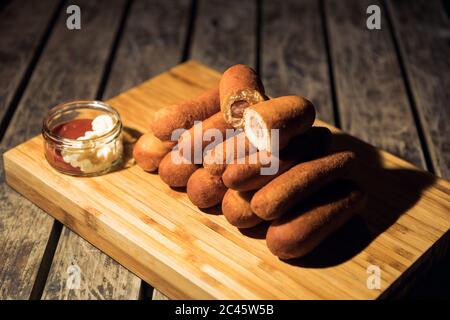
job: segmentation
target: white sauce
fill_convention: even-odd
[[[69,164],[73,167],[79,168],[82,172],[89,173],[100,172],[107,169],[117,160],[121,157],[123,147],[121,138],[114,140],[107,144],[101,143],[100,147],[93,144],[91,148],[84,148],[80,150],[74,149],[65,149],[61,151],[62,156],[65,162]],[[86,140],[96,138],[112,130],[114,126],[114,121],[109,115],[98,115],[92,122],[92,131],[85,132],[84,136],[79,137],[77,140]],[[87,140],[86,145],[87,147],[94,142],[88,141]]]

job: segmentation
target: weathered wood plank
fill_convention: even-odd
[[[450,71],[450,47],[449,38],[450,26],[449,17],[444,8],[444,1],[418,1],[410,2],[401,0],[392,2],[387,0],[387,8],[391,17],[400,53],[419,119],[421,123],[435,173],[445,178],[450,179],[450,149],[449,145],[450,129],[449,95],[450,81],[448,75]],[[408,296],[412,298],[450,298],[450,254],[446,254],[441,263],[432,270],[432,274],[421,276],[416,287]]]
[[[45,49],[7,130],[1,145],[2,150],[9,148],[39,133],[42,119],[49,107],[62,101],[81,98],[90,99],[94,98],[100,81],[104,65],[110,49],[123,7],[124,1],[94,1],[83,0],[74,2],[82,9],[82,29],[78,31],[71,31],[66,28],[66,12],[62,12]],[[0,224],[0,245],[2,252],[0,267],[1,298],[29,299],[40,266],[54,220],[49,216],[13,191],[3,183],[4,182],[3,167],[1,171],[0,208],[1,215]],[[98,269],[96,282],[92,282],[93,286],[107,287],[110,283],[104,283],[102,273]],[[129,272],[128,286],[132,286],[135,280],[138,292],[140,281]],[[112,266],[102,270],[107,274],[118,267]]]
[[[191,47],[191,58],[196,59],[218,70],[222,71],[231,65],[241,63],[256,67],[256,57],[257,45],[256,41],[257,27],[256,28],[257,14],[256,1],[252,0],[233,1],[219,0],[198,0],[197,15]]]
[[[395,47],[390,34],[391,30],[386,18],[386,12],[382,10],[382,29],[371,31],[366,28],[365,20],[367,16],[365,12],[368,5],[377,4],[383,9],[382,3],[375,1],[335,1],[327,2],[326,9],[330,34],[333,63],[336,80],[336,88],[343,129],[363,139],[392,152],[424,168],[425,162],[413,115],[411,111],[405,86],[403,82],[401,70],[395,51]],[[434,268],[435,275],[422,276],[420,281],[407,293],[409,297],[443,296],[448,294],[445,290],[437,288],[436,282],[450,281],[442,271],[448,269],[450,259],[447,257],[444,262]],[[409,34],[409,39],[415,39],[417,46],[430,47],[422,45],[424,37],[417,34]],[[432,74],[428,74],[427,79],[420,79],[425,83],[437,78]],[[415,26],[424,25],[415,20],[409,19],[408,24]],[[433,57],[427,55],[426,60],[428,64],[436,63]],[[439,74],[445,68],[441,65],[438,69],[434,70],[435,74]],[[414,70],[423,72],[423,67],[419,63]],[[394,21],[394,26],[400,22],[397,17]],[[409,1],[404,7],[413,7]],[[434,31],[430,28],[430,33],[436,32],[439,28]],[[440,126],[445,128],[444,121]],[[414,93],[418,88],[413,88]],[[416,28],[422,30],[422,26]],[[436,277],[441,279],[436,281]]]
[[[157,290],[155,290],[153,291],[152,300],[170,300],[169,298],[159,291]]]
[[[139,295],[139,289],[140,281],[127,270],[79,236],[65,227],[64,227],[53,262],[42,298],[55,300],[68,299],[137,299]],[[77,277],[79,277],[79,281],[77,284]]]
[[[407,94],[389,29],[386,23],[386,16],[382,14],[382,30],[369,30],[366,26],[367,15],[366,10],[369,5],[376,4],[381,6],[380,1],[364,0],[325,1],[325,6],[330,43],[332,61],[334,70],[338,107],[340,114],[342,129],[385,150],[389,151],[423,168],[425,163],[418,135],[408,100]]]
[[[449,40],[450,34],[450,21],[444,9],[444,2],[438,0],[428,1],[420,0],[412,2],[399,0],[401,1],[387,1],[389,11],[392,16],[392,20],[401,55],[404,60],[405,71],[409,82],[419,118],[424,130],[424,136],[430,152],[430,157],[437,175],[447,178],[450,178],[450,114],[449,107],[450,97],[449,93],[450,87],[450,44]]]
[[[189,0],[181,0],[168,2],[160,0],[142,0],[134,2],[131,7],[107,85],[104,95],[109,98],[179,63],[181,59],[189,15]],[[86,299],[105,297],[117,299],[128,299],[139,297],[134,284],[132,293],[124,290],[130,287],[125,281],[130,281],[123,274],[124,269],[119,267],[98,250],[90,245],[84,240],[65,229],[61,236],[61,243],[54,257],[54,261],[44,293],[44,298],[49,299],[81,298]],[[71,265],[74,255],[81,270],[90,270],[93,265],[112,270],[103,276],[108,279],[108,283],[116,283],[117,288],[107,287],[109,291],[99,291],[95,285],[88,285],[97,283],[94,277],[98,270],[89,274],[82,280],[87,282],[78,290],[71,290],[63,285],[67,275],[67,269]]]
[[[24,84],[29,75],[31,63],[35,57],[36,51],[57,8],[58,4],[56,1],[44,1],[20,0],[7,4],[0,12],[0,123],[1,123],[19,87]]]
[[[168,69],[181,61],[186,36],[190,13],[190,0],[140,0],[133,3],[112,70],[103,99],[108,99]]]
[[[307,0],[299,1],[293,0],[278,2],[266,0],[262,3],[261,34],[261,73],[264,84],[269,94],[273,96],[292,94],[303,95],[312,101],[317,108],[319,118],[330,123],[334,123],[332,99],[328,69],[327,54],[324,41],[324,33],[318,0]]]
[[[29,297],[33,286],[33,281],[37,274],[40,260],[45,249],[52,225],[53,218],[42,215],[36,217],[30,210],[35,210],[35,206],[7,187],[4,182],[3,162],[0,162],[0,253],[2,257],[0,261],[0,299],[25,299]],[[2,119],[11,103],[21,81],[25,82],[28,75],[26,75],[28,66],[31,62],[49,23],[52,15],[56,9],[57,3],[28,1],[17,1],[2,8],[0,23],[0,45],[2,66],[0,70],[0,97],[1,105],[0,114]],[[0,146],[0,155],[9,146],[3,142]],[[29,228],[36,223],[39,228],[31,233]],[[20,236],[15,232],[24,226]],[[45,234],[46,237],[38,237]],[[42,233],[41,229],[47,231]],[[31,68],[27,71],[32,72]]]

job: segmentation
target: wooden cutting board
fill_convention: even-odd
[[[36,137],[4,153],[6,177],[8,184],[74,231],[156,288],[171,298],[260,299],[371,299],[401,294],[414,281],[414,277],[437,261],[445,252],[449,242],[450,212],[450,183],[435,177],[394,156],[379,150],[317,120],[317,125],[324,125],[334,130],[334,149],[353,149],[359,156],[358,166],[352,174],[369,192],[368,205],[360,217],[354,219],[307,257],[286,263],[274,257],[266,247],[263,228],[242,232],[228,224],[218,208],[202,211],[191,204],[183,190],[168,188],[156,174],[145,173],[136,165],[95,178],[77,178],[60,174],[51,168],[44,158],[41,137]],[[195,96],[218,83],[220,74],[195,61],[188,61],[108,101],[120,112],[128,136],[146,132],[153,113],[161,107]],[[377,267],[380,271],[380,289],[367,287],[367,279],[372,285]]]

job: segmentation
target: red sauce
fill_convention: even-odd
[[[72,139],[76,139],[84,135],[88,131],[92,130],[92,119],[76,119],[63,123],[55,127],[51,132],[63,138]],[[80,169],[72,166],[68,163],[65,162],[61,154],[61,150],[55,148],[51,146],[46,144],[46,157],[49,162],[54,166],[62,169],[66,171],[77,172],[81,172]]]
[[[88,131],[92,130],[92,119],[75,119],[64,123],[60,124],[52,130],[53,133],[63,138],[76,139],[84,135]]]

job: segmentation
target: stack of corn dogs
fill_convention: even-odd
[[[272,253],[282,259],[300,258],[310,252],[363,208],[365,201],[365,195],[358,185],[346,178],[355,161],[355,154],[349,151],[330,153],[332,134],[326,127],[312,127],[315,119],[315,109],[312,103],[303,97],[287,96],[270,99],[266,97],[263,85],[255,71],[247,66],[238,64],[229,68],[222,75],[219,86],[206,92],[195,99],[161,109],[155,114],[149,132],[141,136],[134,148],[133,154],[138,165],[146,171],[158,171],[161,179],[170,187],[186,187],[188,197],[198,208],[208,208],[221,204],[223,214],[230,223],[239,228],[252,228],[266,221],[270,221],[266,236],[267,245]],[[202,150],[200,159],[184,161],[187,149],[191,155],[196,150]],[[225,140],[217,138],[234,129],[235,134]],[[173,142],[173,133],[181,128],[185,131]],[[263,174],[264,169],[269,169],[276,163],[275,170],[270,174]],[[192,139],[196,133],[200,132],[202,140]],[[214,131],[214,135],[207,134],[210,129]]]

